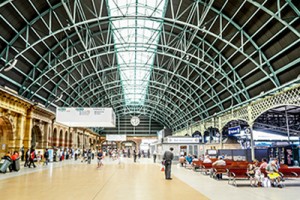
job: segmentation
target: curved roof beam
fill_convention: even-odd
[[[45,15],[51,12],[62,5],[63,4],[59,3],[55,5],[54,4],[51,9],[47,10],[41,14],[36,18],[34,19],[36,20],[31,21],[30,24],[34,24],[34,21],[36,21],[41,18]],[[275,15],[271,11],[266,8],[262,6],[264,11],[269,14],[273,16],[282,23],[283,23],[291,29],[295,34],[299,34],[293,27],[289,26],[290,25],[284,22],[286,21],[280,20],[280,18]],[[251,3],[256,6],[260,8],[261,6],[260,4],[253,1],[248,1]],[[294,3],[288,2],[289,5],[293,8],[295,8],[293,4]],[[12,45],[12,43],[10,42],[8,46]],[[26,30],[24,29],[23,29],[24,31]],[[204,2],[199,2],[202,3]],[[21,35],[20,33],[19,35]]]
[[[268,1],[266,1],[262,4],[259,4],[258,2],[251,0],[245,0],[252,4],[256,7],[264,11],[264,12],[268,14],[273,18],[274,18],[286,27],[288,27],[296,36],[300,37],[300,32],[293,27],[285,21],[280,17],[278,16],[281,16],[277,13],[281,11],[280,10],[276,13],[272,12],[270,9],[266,8],[263,4],[264,4]],[[295,10],[295,9],[296,7],[290,0],[286,0],[284,7],[286,5],[288,5],[294,10],[296,11],[297,15],[298,13],[299,15],[299,10],[297,9]],[[299,16],[298,14],[298,18],[299,18]]]
[[[37,43],[32,44],[30,47],[31,48],[39,42],[35,42]],[[82,25],[82,23],[78,23],[80,24],[75,24],[79,26],[80,25]],[[48,38],[46,37],[44,38],[43,39],[43,40]],[[65,31],[65,29],[68,29],[66,28],[64,29],[61,29]],[[27,51],[25,50],[21,51],[23,52]],[[51,36],[55,34],[54,32]],[[58,33],[61,31],[56,32]],[[245,56],[245,53],[244,56],[246,57],[248,56]],[[76,26],[74,25],[73,25],[74,27]],[[18,53],[21,54],[21,53],[22,52]],[[224,60],[226,60],[225,58]],[[177,22],[178,22],[178,21],[177,20]]]
[[[184,80],[190,84],[195,85],[193,86],[198,87],[198,85],[182,76],[177,74],[175,75],[179,77],[183,80]],[[36,92],[31,93],[31,97],[38,93],[40,89],[44,88],[44,85],[45,85],[52,80],[48,80],[42,85],[40,85],[40,88],[35,91]],[[189,65],[193,65],[193,64],[188,62],[182,58],[174,56],[173,54],[167,54],[167,55],[176,59],[182,60],[182,61],[187,63]],[[71,69],[75,70],[77,68],[75,62],[75,68],[74,66],[70,66],[66,68],[65,67],[63,71],[59,72],[62,73]],[[32,84],[27,87],[29,88],[39,81],[42,76],[41,76],[36,79],[35,79],[33,83],[30,83]],[[66,60],[64,60],[52,67],[52,68],[56,68],[56,66],[65,62],[67,62],[67,58]],[[108,53],[104,52],[103,54],[98,55],[94,55],[90,57],[91,58],[97,57]],[[64,80],[63,76],[62,79],[57,83],[56,84],[57,86],[55,87],[59,87],[59,84]],[[212,96],[205,91],[205,90],[201,89],[203,93],[209,96],[210,96]],[[209,79],[212,75],[205,71],[202,71],[206,73],[207,73]],[[209,82],[205,79],[205,82],[212,87]],[[206,62],[207,61],[202,61],[208,65],[212,65],[211,64]],[[50,71],[53,69],[46,68],[44,69],[48,69],[45,71]],[[202,69],[195,66],[194,67],[201,71]],[[215,96],[217,99],[217,94],[215,93],[216,94],[212,97],[211,98],[213,99]],[[75,55],[72,56],[68,58],[71,59],[73,59],[71,58],[77,56]],[[221,83],[219,84],[223,85],[224,89],[226,89],[226,87]],[[159,50],[155,53],[160,54]],[[112,70],[107,68],[104,70]],[[160,71],[165,70],[159,68]],[[41,74],[45,74],[48,72],[44,72]],[[112,53],[116,53],[113,51],[109,52]],[[55,90],[55,88],[54,88],[52,92],[56,91]],[[100,71],[101,72],[103,71],[98,70],[97,73]],[[87,59],[88,59],[90,58],[86,58],[83,62]],[[85,76],[86,79],[89,76]],[[216,80],[217,83],[218,82],[220,80]],[[166,55],[166,53],[162,53],[165,55]],[[74,90],[75,91],[76,91],[75,87]],[[80,64],[81,63],[77,64],[80,65]],[[59,74],[60,73],[56,74],[59,75]],[[93,75],[93,73],[90,74]],[[67,75],[66,73],[65,77]]]
[[[159,103],[159,109],[154,110],[154,112],[158,114],[159,117],[155,117],[158,119],[160,119],[160,121],[164,122],[163,124],[167,123],[166,122],[165,119],[176,119],[173,117],[175,117],[181,121],[181,123],[186,122],[184,121],[188,120],[192,118],[186,118],[176,112],[164,104]],[[143,106],[141,106],[143,111],[145,107],[149,112],[146,112],[144,111],[145,115],[152,118],[150,111],[152,114],[153,110],[153,105],[157,105],[157,101],[149,100],[147,100],[148,103]],[[118,105],[113,107],[117,110],[115,110],[115,113],[124,113],[124,111],[128,111],[126,112],[134,114],[139,113],[140,115],[141,111],[135,112],[137,111],[131,110],[126,106],[122,105]],[[171,120],[167,120],[168,124],[168,127],[172,128],[171,125],[175,123],[173,122],[176,120],[169,121]],[[120,100],[115,102],[118,104],[124,103],[124,101]],[[103,104],[103,107],[108,106],[105,104]],[[171,102],[173,101],[169,100],[165,102]],[[156,96],[154,95],[150,95],[154,97]],[[99,103],[101,100],[95,103]]]
[[[249,41],[257,50],[261,56],[261,59],[266,61],[265,62],[268,66],[270,70],[274,76],[274,81],[272,80],[272,76],[269,76],[269,77],[277,88],[280,84],[278,79],[276,75],[274,75],[274,70],[267,58],[265,54],[263,53],[261,49],[253,40],[254,35],[250,36],[248,33],[243,31],[243,27],[247,24],[246,23],[242,26],[241,26],[233,21],[232,18],[236,15],[234,14],[231,18],[229,17],[212,6],[211,9],[213,11],[218,15],[227,20],[228,23],[224,25],[223,29],[223,30],[230,24],[232,24],[238,31],[232,36],[231,37],[232,39],[228,41],[230,42],[237,35],[238,35],[240,31],[242,35],[244,35],[247,40],[246,42],[244,42],[240,48],[243,49],[243,48],[247,43],[247,41]],[[231,56],[227,58],[228,60],[232,57],[238,52],[236,50],[236,52],[231,55]],[[217,20],[216,16],[215,18],[211,24],[212,27],[213,25],[213,23]],[[211,46],[213,46],[217,41],[217,39],[215,39]],[[226,45],[219,51],[221,51],[227,47],[227,45]],[[250,57],[256,52],[253,52],[253,53],[248,56]],[[239,78],[240,83],[244,85],[244,84]],[[246,1],[245,0],[242,4],[242,5],[245,4]],[[258,11],[259,10],[257,10],[253,15]],[[248,21],[251,19],[250,17]],[[203,4],[202,0],[201,3]],[[262,69],[262,67],[259,68]],[[208,30],[210,29],[209,27]]]
[[[222,73],[223,77],[227,77],[228,74],[232,72],[238,77],[237,73],[235,72],[233,67],[231,65],[226,58],[223,58],[223,59],[228,65],[232,70],[232,71],[227,73],[225,72]],[[202,53],[205,53],[207,58],[211,59],[212,62],[215,63],[214,65],[218,65],[219,64],[215,62],[217,61],[214,59],[209,55],[204,52]],[[178,51],[178,49],[167,47],[169,46],[161,46],[163,45],[159,46],[162,48],[167,48],[175,50],[173,51]],[[193,55],[189,54],[191,58],[198,59],[196,60],[202,61],[201,58],[198,58]],[[217,85],[218,82],[219,83],[225,87],[221,82],[222,79],[215,79]],[[51,49],[47,54],[47,55],[42,56],[45,58],[48,57],[48,53],[50,53],[55,49]],[[230,79],[226,79],[232,84],[230,85],[235,85],[235,83]],[[89,50],[89,52],[98,48],[102,48],[104,46],[100,46],[102,47],[93,48]],[[198,50],[202,51],[204,50],[200,49],[197,45],[194,45]],[[246,92],[245,94],[243,92],[243,94],[247,100],[249,97],[250,96],[245,96]],[[72,56],[68,58],[70,59],[74,59],[76,57]],[[33,70],[32,71],[29,75],[24,82],[26,82]],[[38,66],[39,64],[42,60],[41,60],[35,65]],[[220,68],[220,69],[217,70],[220,72],[224,71]],[[61,40],[60,43],[66,42],[65,41],[65,40]],[[62,51],[61,55],[64,55],[65,51]],[[214,66],[213,67],[210,63],[206,66],[212,66],[213,69],[214,67]],[[59,55],[55,58],[58,59],[59,59],[60,56]],[[241,90],[238,88],[237,88],[236,92]],[[55,64],[55,60],[51,62]],[[206,41],[204,42],[208,45],[209,45]],[[61,45],[59,44],[55,45],[57,46]],[[68,47],[71,48],[73,48],[73,46]],[[237,100],[236,98],[237,102],[239,102],[238,98]],[[82,52],[84,53],[79,53],[82,54],[87,52]],[[215,48],[214,50],[217,52],[217,51]],[[183,53],[183,51],[179,51],[182,53]],[[75,34],[76,36],[76,33],[72,34],[74,35]],[[198,67],[194,68],[197,69],[198,69]],[[240,78],[238,78],[240,81],[241,82]],[[42,74],[45,72],[41,72]],[[52,64],[49,65],[52,66]],[[113,45],[112,43],[111,45]],[[76,55],[78,55],[77,53]],[[47,69],[46,67],[45,69]],[[210,78],[209,76],[208,78]],[[68,52],[68,49],[67,50]]]
[[[189,117],[190,118],[192,117],[188,111],[189,111],[194,107],[195,110],[199,108],[195,108],[196,107],[198,107],[196,102],[193,100],[190,101],[195,104],[191,105],[183,104],[184,108],[185,109],[180,108],[177,104],[170,102],[168,103],[171,105],[175,108],[179,109],[184,111],[181,116],[185,116],[190,115]],[[84,106],[89,104],[88,101],[98,94],[102,94],[104,92],[102,91],[101,90],[101,86],[97,87],[95,87],[93,91],[89,91],[83,95],[85,95],[89,96],[86,98],[84,98],[85,103],[82,105]],[[159,91],[164,89],[164,83],[154,81],[150,80],[149,82],[154,83],[153,85],[149,84],[148,88],[152,89],[153,88]],[[110,82],[106,85],[108,90],[113,90],[120,87],[119,85],[114,85],[120,81],[116,81],[114,82]],[[185,100],[178,96],[177,95],[177,94],[170,91],[165,91],[169,95],[164,97],[172,96],[172,100],[174,98],[178,99],[182,102],[185,102]],[[189,97],[188,95],[181,92],[182,90],[187,92],[182,86],[179,86],[180,90],[173,87],[171,89],[176,92],[181,94],[188,99]],[[120,96],[124,95],[120,93],[116,95],[111,95],[111,99],[113,97]],[[202,113],[198,113],[200,114],[205,113],[208,117],[208,115],[205,111],[207,110],[202,110]],[[78,100],[81,97],[77,97],[74,102]],[[151,93],[149,93],[145,96],[152,95],[154,95]],[[73,104],[65,104],[68,105],[75,105]],[[155,85],[161,86],[163,87],[158,87]],[[148,99],[146,99],[146,104],[148,101]],[[124,98],[123,101],[125,101]]]
[[[249,1],[252,2],[253,2],[253,1]],[[292,28],[291,26],[290,28]],[[254,3],[255,3],[256,2],[254,2]],[[60,5],[61,5],[61,4],[60,3]],[[56,5],[55,4],[55,6],[56,6]],[[49,10],[49,12],[50,12],[50,11]]]

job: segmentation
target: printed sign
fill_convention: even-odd
[[[59,107],[56,111],[56,121],[63,124],[73,127],[115,127],[116,122],[115,115],[115,114],[112,108],[93,108],[87,107],[89,108],[75,107]]]

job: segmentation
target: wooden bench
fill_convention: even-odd
[[[202,163],[201,170],[202,173],[206,175],[208,175],[209,174],[211,169],[212,169],[212,163]]]
[[[212,178],[216,178],[219,176],[217,175],[221,175],[225,174],[223,175],[228,175],[228,170],[227,168],[229,167],[225,166],[212,166],[212,171],[213,169],[211,176]]]
[[[300,178],[300,168],[298,167],[281,167],[283,168],[279,168],[279,172],[284,179],[287,178]]]
[[[228,184],[233,184],[231,185],[237,186],[237,185],[236,181],[239,180],[248,180],[250,177],[248,173],[247,172],[247,166],[246,168],[242,167],[244,168],[229,168],[228,171]]]
[[[193,170],[196,171],[199,169],[201,169],[203,161],[197,160],[199,161],[194,161],[192,162]]]

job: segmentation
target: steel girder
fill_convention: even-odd
[[[271,62],[276,58],[289,50],[299,45],[299,31],[295,29],[292,25],[299,17],[299,11],[295,5],[290,1],[279,5],[276,13],[264,6],[266,1],[262,4],[252,1],[244,1],[252,4],[258,8],[257,11],[262,10],[272,17],[268,20],[276,19],[285,27],[262,45],[257,45],[252,38],[259,33],[259,28],[254,34],[250,35],[243,30],[243,26],[240,26],[232,19],[239,10],[231,16],[227,16],[222,13],[222,9],[219,10],[213,6],[213,0],[206,6],[204,1],[198,1],[184,9],[187,12],[192,10],[184,22],[179,20],[183,14],[172,10],[172,18],[153,18],[152,20],[164,21],[165,25],[172,26],[172,29],[180,29],[183,34],[175,38],[173,33],[162,32],[162,43],[157,46],[163,50],[155,52],[163,57],[169,57],[165,62],[159,63],[156,68],[160,71],[171,75],[171,79],[165,83],[164,90],[166,94],[168,86],[174,83],[178,85],[182,82],[186,84],[197,85],[192,81],[198,81],[190,75],[186,76],[187,71],[195,72],[205,80],[200,86],[207,83],[213,92],[209,97],[213,102],[216,97],[216,101],[227,102],[230,98],[220,99],[220,95],[231,86],[223,84],[222,80],[225,79],[230,83],[231,79],[230,74],[234,73],[234,78],[241,84],[233,83],[233,91],[229,90],[231,94],[236,93],[242,93],[248,102],[251,98],[248,93],[249,89],[257,86],[267,80],[271,80],[275,87],[282,85],[277,77],[278,74],[290,68],[299,63],[299,59],[292,61],[290,65],[287,65],[279,69],[273,69]],[[27,97],[31,99],[35,96],[40,98],[47,102],[51,101],[51,93],[54,96],[59,96],[59,92],[65,89],[58,84],[54,89],[49,90],[41,77],[49,78],[51,83],[56,83],[49,75],[40,68],[40,63],[48,63],[49,67],[49,71],[54,71],[61,80],[61,84],[66,84],[75,91],[79,88],[85,86],[88,91],[94,88],[93,84],[87,79],[75,77],[72,72],[80,73],[82,68],[91,74],[91,78],[96,75],[100,84],[101,92],[108,96],[112,95],[110,89],[106,88],[109,84],[103,80],[102,74],[115,69],[116,62],[108,56],[114,54],[112,44],[108,43],[112,41],[110,30],[106,31],[102,31],[99,35],[107,44],[99,47],[94,40],[95,34],[88,30],[94,27],[89,24],[105,21],[117,19],[117,18],[102,17],[99,12],[95,19],[87,19],[81,7],[84,6],[83,2],[75,1],[74,6],[72,11],[68,2],[64,1],[63,3],[59,2],[31,21],[26,21],[28,26],[24,27],[23,32],[15,30],[17,34],[15,38],[6,42],[8,47],[1,52],[1,59],[7,65],[11,63],[11,51],[17,52],[16,57],[21,57],[34,67],[32,71],[28,75],[18,68],[13,69],[20,73],[28,79],[20,84],[2,74],[1,77],[19,86],[21,94],[26,94],[22,91],[32,91],[26,82],[32,81],[44,90],[48,91],[50,95],[46,99],[38,94],[38,92],[28,93]],[[284,48],[276,54],[268,58],[261,49],[275,37],[286,29],[288,29],[298,37],[294,42]],[[63,27],[63,23],[61,23],[61,30],[54,32],[51,29],[51,16],[47,22],[43,17],[49,15],[55,16],[55,9],[63,6],[68,13],[70,22],[73,23],[68,27]],[[37,42],[31,44],[28,40],[30,30],[33,30],[37,36],[39,32],[32,28],[33,24],[41,19],[45,25],[48,23],[49,35],[40,38]],[[224,19],[228,22],[220,27],[220,33],[215,35],[212,29],[212,24],[217,20],[218,16],[210,22],[211,26],[204,30],[203,26],[205,19],[208,15],[208,11],[213,11],[218,15],[220,20]],[[252,75],[256,70],[261,70],[266,76],[259,81],[245,87],[243,80],[247,77]],[[48,46],[45,41],[50,38],[54,38],[58,43],[57,47],[64,49],[58,57],[59,61],[50,57],[56,48]],[[248,60],[257,67],[241,77],[235,70]],[[288,22],[283,19],[280,14],[289,5],[298,15],[298,17]],[[228,25],[233,25],[238,31],[229,39],[224,38],[223,31]],[[71,70],[64,74],[57,70],[53,66],[53,62],[56,67],[69,62],[74,66]],[[33,50],[41,59],[35,63],[33,63],[23,55],[29,50]],[[232,65],[229,60],[238,54],[243,55],[246,59],[238,65]],[[214,107],[205,105],[209,100],[203,101],[202,99],[208,92],[204,92],[199,95],[198,99],[203,109],[210,109]],[[13,44],[19,37],[26,43],[26,47],[22,52]],[[50,53],[41,54],[35,49],[40,43],[48,47]],[[211,68],[224,76],[219,81],[217,77],[210,76],[205,77]],[[257,50],[247,55],[243,48],[250,42]],[[236,51],[228,58],[222,52],[229,46]],[[234,36],[239,34],[242,41],[241,46],[235,46],[233,42]],[[202,4],[206,9],[203,15],[195,11],[199,3]],[[187,95],[189,91],[193,94],[198,94],[196,89],[192,88],[185,90],[181,90],[183,95]],[[170,74],[172,68],[164,63],[175,63],[177,60],[177,70]],[[201,109],[194,103],[185,105],[195,112]],[[222,49],[218,49],[214,46],[220,39],[225,45]],[[191,18],[195,15],[199,15],[196,24],[192,24]],[[214,90],[214,87],[220,83],[224,89],[220,91]],[[61,41],[58,36],[61,32],[65,33],[67,37]],[[86,59],[79,59],[74,62],[71,60],[81,55],[85,55]],[[224,110],[227,108],[221,103],[216,103],[220,110]],[[239,96],[233,95],[237,103],[243,103]],[[83,20],[82,22],[76,21],[75,16],[79,14]],[[230,65],[231,71],[224,71],[222,67]],[[68,32],[69,29],[75,29],[74,36],[71,36]],[[13,2],[8,1],[1,4],[2,7],[8,4],[13,5]],[[259,58],[258,61],[252,58],[258,51]],[[212,41],[205,40],[209,35],[216,39]],[[211,55],[210,48],[217,52],[215,56]],[[67,78],[73,79],[73,84],[69,85]],[[78,30],[82,26],[87,29],[84,37],[84,30]],[[177,52],[182,55],[171,56],[172,52]],[[111,77],[118,77],[117,73],[111,72]],[[215,78],[216,82],[211,84],[209,78]],[[70,100],[77,102],[76,98],[70,95]],[[265,70],[262,66],[268,66],[270,73]],[[66,46],[60,41],[69,42],[70,44]],[[190,40],[186,39],[186,35],[192,35]],[[72,37],[79,38],[78,43],[74,39],[72,42]],[[106,64],[100,68],[96,63]],[[200,31],[205,33],[203,37],[198,34]],[[191,62],[193,59],[198,60],[196,64]],[[173,127],[181,123],[174,122]],[[167,68],[162,71],[159,66]],[[179,7],[184,6],[181,0]],[[108,52],[100,52],[101,48]],[[36,77],[37,72],[43,74]],[[179,44],[185,42],[185,47]],[[107,38],[103,35],[107,31]],[[196,39],[201,42],[195,44]],[[103,56],[107,58],[107,61],[103,60]],[[224,7],[229,2],[225,1]],[[190,59],[185,59],[187,54]],[[188,122],[192,117],[187,117]],[[254,13],[251,17],[251,19],[255,17]],[[207,48],[201,48],[203,44]],[[79,47],[85,47],[83,51]],[[173,5],[174,1],[168,2]],[[163,96],[164,92],[158,95]],[[1,40],[6,40],[1,36]],[[161,105],[158,100],[157,105]],[[93,53],[101,56],[92,55]],[[111,67],[107,70],[106,71],[106,67]],[[68,54],[67,58],[63,57]],[[88,68],[92,65],[92,69]],[[202,66],[204,68],[201,73]],[[187,111],[186,107],[183,111]],[[28,1],[32,4],[33,1]],[[191,29],[196,31],[192,32]]]

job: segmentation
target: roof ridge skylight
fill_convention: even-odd
[[[163,17],[166,1],[164,0],[107,0],[110,16],[112,17],[110,21],[113,34],[119,71],[123,88],[123,91],[126,105],[143,105],[145,101],[147,89],[149,83],[151,71],[153,67],[154,59],[161,30],[162,22],[149,19],[143,17]]]

